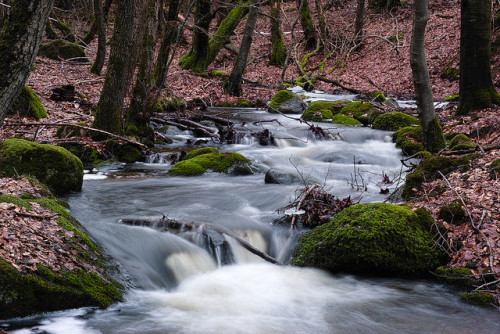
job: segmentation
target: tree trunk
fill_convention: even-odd
[[[195,28],[193,32],[192,47],[188,53],[180,59],[179,64],[183,69],[189,69],[198,73],[205,73],[207,66],[209,43],[209,38],[208,34],[210,23],[212,19],[211,8],[211,0],[197,0],[195,14]]]
[[[93,127],[113,133],[119,134],[123,134],[122,119],[122,112],[124,99],[130,84],[131,79],[136,66],[140,42],[142,39],[142,29],[140,29],[144,12],[144,0],[122,0],[117,3],[115,24],[113,36],[111,43],[108,69],[107,70],[103,87],[96,111]]]
[[[326,19],[324,13],[324,5],[322,1],[320,0],[315,0],[315,6],[318,18],[318,22],[319,30],[323,46],[324,44],[325,46],[329,36],[329,34],[328,29],[326,23]]]
[[[355,44],[359,44],[362,40],[363,35],[364,19],[364,12],[365,0],[357,0],[356,18],[355,21],[354,42]]]
[[[280,67],[284,65],[286,58],[286,51],[283,39],[281,28],[281,0],[270,0],[270,14],[271,36],[271,52],[270,56],[269,65],[279,66]]]
[[[457,110],[457,114],[465,114],[472,110],[485,108],[495,104],[500,104],[500,97],[492,83],[490,66],[491,42],[491,0],[462,0],[461,5],[461,27],[460,50],[460,72],[459,95],[459,105]]]
[[[443,136],[441,127],[436,116],[434,106],[433,97],[428,68],[425,56],[424,42],[425,38],[425,28],[429,19],[428,10],[428,0],[415,0],[414,5],[414,16],[410,49],[410,62],[414,84],[415,94],[422,131],[422,138],[425,149],[434,153],[445,147],[445,141]]]
[[[126,118],[125,133],[130,136],[139,137],[145,137],[150,140],[154,140],[154,132],[150,129],[148,125],[152,110],[152,94],[153,68],[156,46],[156,36],[158,24],[159,0],[146,0],[146,18],[144,28],[143,38],[138,67],[137,77],[133,91],[133,96],[129,107],[127,111]]]
[[[52,10],[53,0],[38,0],[36,1],[17,1],[13,2],[10,15],[0,36],[0,124],[2,123],[7,113],[10,109],[24,86],[34,62],[44,33],[48,18]]]
[[[229,94],[235,96],[240,96],[242,92],[242,77],[245,70],[250,49],[253,37],[253,34],[256,22],[259,9],[257,0],[253,0],[251,5],[246,24],[240,48],[235,64],[231,73],[228,79],[224,84],[224,90]]]
[[[91,26],[89,30],[83,38],[82,41],[83,43],[88,45],[94,38],[96,34],[97,34],[99,29],[99,25],[97,21],[97,17],[96,17]],[[109,10],[113,1],[114,0],[105,0],[104,6],[101,5],[102,9],[103,20],[104,24],[108,16]],[[94,2],[94,12],[95,10],[95,0]]]
[[[102,4],[102,0],[94,0],[95,23],[97,27],[98,35],[98,48],[96,58],[93,64],[90,69],[90,72],[100,76],[101,74],[103,65],[104,65],[106,53],[106,32],[104,18],[103,8]]]
[[[308,0],[297,0],[297,5],[300,11],[300,21],[303,28],[304,34],[305,46],[307,49],[314,48],[316,45],[317,40],[316,33],[312,20]]]
[[[155,66],[154,81],[156,88],[161,89],[164,83],[163,81],[166,75],[165,73],[167,69],[168,59],[169,61],[170,50],[176,39],[178,33],[178,29],[177,18],[179,11],[179,0],[170,0],[168,8],[167,20],[165,26],[165,31],[163,35],[156,64]]]
[[[389,10],[402,6],[403,2],[400,0],[369,0],[369,7],[372,8],[382,10]]]

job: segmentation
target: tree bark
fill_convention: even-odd
[[[208,33],[210,24],[212,19],[211,6],[211,0],[197,0],[195,14],[195,28],[193,32],[192,47],[188,53],[180,59],[179,64],[183,69],[189,69],[198,73],[205,73],[207,66],[209,43],[209,38]]]
[[[317,40],[316,31],[313,24],[310,11],[309,6],[308,0],[297,0],[297,6],[299,7],[300,15],[300,21],[303,28],[304,34],[305,45],[306,49],[315,48]]]
[[[153,69],[156,46],[156,36],[158,24],[159,0],[146,0],[146,16],[141,50],[136,81],[134,86],[132,99],[126,115],[126,120],[125,133],[130,136],[139,137],[145,137],[150,140],[154,140],[154,132],[148,125],[152,110],[153,96],[152,92],[153,76]]]
[[[461,27],[460,50],[460,72],[459,95],[459,105],[457,110],[457,114],[466,114],[470,111],[489,107],[494,104],[500,104],[500,97],[493,85],[490,68],[491,44],[491,0],[463,0],[461,3]]]
[[[95,18],[89,30],[83,38],[82,41],[83,43],[88,45],[95,37],[96,34],[98,33],[99,27],[97,20],[97,18]],[[105,6],[101,6],[102,10],[103,20],[103,22],[105,22],[108,16],[109,10],[113,1],[114,0],[105,0],[104,5]],[[95,12],[95,8],[94,6],[94,10]]]
[[[95,23],[97,27],[98,37],[98,48],[96,58],[90,69],[90,72],[100,76],[101,75],[103,66],[105,61],[106,51],[106,31],[105,26],[103,9],[102,0],[94,0]]]
[[[100,99],[98,103],[95,117],[93,127],[113,133],[119,134],[123,134],[122,117],[123,102],[129,86],[135,68],[137,64],[137,60],[140,42],[142,39],[142,29],[140,29],[144,12],[144,0],[122,0],[117,3],[116,12],[115,26],[110,50],[109,63]]]
[[[410,49],[410,62],[414,84],[415,94],[420,122],[422,130],[422,138],[425,149],[433,153],[435,153],[445,147],[445,141],[443,136],[441,127],[435,113],[432,90],[430,82],[429,73],[425,55],[424,40],[425,42],[425,29],[429,18],[428,11],[428,0],[415,0],[414,5],[414,16]]]
[[[283,39],[281,28],[281,0],[270,0],[270,14],[271,36],[271,51],[270,56],[269,65],[279,66],[280,67],[284,65],[286,58],[286,51]]]
[[[31,70],[37,54],[53,4],[53,0],[38,0],[36,1],[17,1],[13,2],[9,18],[2,31],[0,37],[0,124],[2,123],[7,113],[10,109],[24,86]]]
[[[359,44],[362,40],[363,35],[364,19],[364,14],[365,0],[357,0],[357,5],[355,22],[354,41],[355,44]]]
[[[249,53],[253,37],[253,33],[255,26],[259,9],[257,0],[252,0],[252,4],[249,12],[240,48],[235,64],[231,73],[228,79],[224,84],[224,90],[229,94],[235,96],[240,96],[242,92],[242,86],[241,88],[243,74],[246,68]]]

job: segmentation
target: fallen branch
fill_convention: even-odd
[[[315,80],[317,80],[332,84],[352,93],[356,94],[360,94],[362,92],[356,89],[347,87],[342,84],[338,81],[336,80],[332,80],[319,75],[312,78]]]
[[[500,149],[500,145],[498,144],[496,145],[487,146],[483,147],[479,146],[479,145],[474,148],[462,150],[452,151],[445,151],[440,153],[440,155],[446,155],[444,156],[455,155],[463,155],[473,153],[479,150],[483,152],[489,151],[497,149]]]
[[[306,197],[310,195],[309,194],[317,188],[320,186],[318,184],[314,184],[305,191],[302,195],[295,209],[295,213],[296,212],[300,211],[300,207],[301,207]],[[297,227],[295,225],[295,220],[297,215],[294,214],[291,221],[290,227],[290,231]]]

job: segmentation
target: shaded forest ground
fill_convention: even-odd
[[[437,222],[448,227],[449,244],[447,249],[452,257],[450,267],[469,267],[478,280],[484,272],[494,272],[492,281],[500,279],[500,182],[497,177],[491,178],[489,168],[493,161],[500,158],[500,149],[492,149],[480,154],[468,171],[451,173],[443,180],[425,182],[413,203],[429,210]],[[376,13],[369,10],[366,14],[364,33],[366,37],[361,48],[352,51],[345,41],[352,35],[356,1],[345,1],[343,8],[333,9],[326,14],[330,35],[337,42],[330,47],[338,52],[327,60],[324,67],[324,75],[328,78],[337,80],[345,86],[362,91],[380,90],[388,96],[404,99],[413,98],[413,86],[409,61],[409,50],[413,12],[410,6],[391,12]],[[89,73],[89,64],[64,61],[56,61],[39,57],[27,83],[40,95],[49,115],[41,122],[84,122],[91,124],[93,117],[91,112],[98,101],[104,78]],[[449,80],[440,76],[447,64],[458,67],[460,3],[443,1],[430,1],[430,20],[428,24],[426,39],[426,50],[435,101],[442,101],[447,96],[458,93],[458,80]],[[251,101],[269,101],[276,90],[283,69],[267,65],[270,47],[269,18],[261,15],[258,20],[249,62],[244,78],[261,84],[243,84],[243,98]],[[483,110],[461,118],[454,117],[454,105],[436,111],[447,133],[464,133],[482,147],[500,145],[500,109]],[[238,99],[223,94],[221,79],[194,75],[179,68],[176,64],[178,59],[188,51],[188,45],[184,42],[178,50],[167,78],[167,86],[163,94],[173,94],[188,100],[201,96],[216,105],[227,101],[234,102]],[[19,127],[1,127],[0,140],[20,135],[40,141],[54,142],[56,129],[49,127]],[[438,217],[439,208],[456,200],[464,202],[470,216],[460,225],[449,225]],[[49,99],[52,89],[66,84],[74,85],[77,91],[87,97],[78,102],[55,102]],[[288,18],[282,18],[285,44],[290,45],[291,34],[289,28],[296,15],[295,2],[284,2],[283,9]],[[224,49],[209,69],[230,72],[236,56]],[[495,52],[492,62],[493,82],[500,87],[500,56]],[[292,62],[285,73],[285,80],[293,81],[300,75]],[[339,87],[318,81],[314,88],[329,92],[339,91]],[[324,58],[322,53],[310,58],[306,66],[312,68]],[[72,25],[76,32],[85,32],[85,26],[81,21],[73,20]],[[88,57],[93,61],[97,47],[94,41],[86,51]],[[242,26],[232,38],[233,45],[238,46],[241,39]],[[5,122],[30,121],[17,116],[9,116]],[[498,304],[498,290],[493,283],[481,289],[496,292]],[[191,33],[188,29],[184,35],[184,41],[190,41]],[[1,188],[3,193],[10,193],[9,187]],[[267,13],[268,7],[263,7],[262,12]],[[301,36],[297,25],[297,37]],[[432,191],[439,188],[445,191]],[[109,36],[112,30],[108,27]]]

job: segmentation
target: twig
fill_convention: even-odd
[[[308,195],[317,188],[320,187],[318,184],[313,184],[315,185],[310,186],[303,194],[300,199],[295,209],[295,212],[299,211],[301,206],[302,206],[303,202]],[[290,232],[297,227],[295,225],[295,220],[297,215],[293,215],[292,218],[290,226]]]

